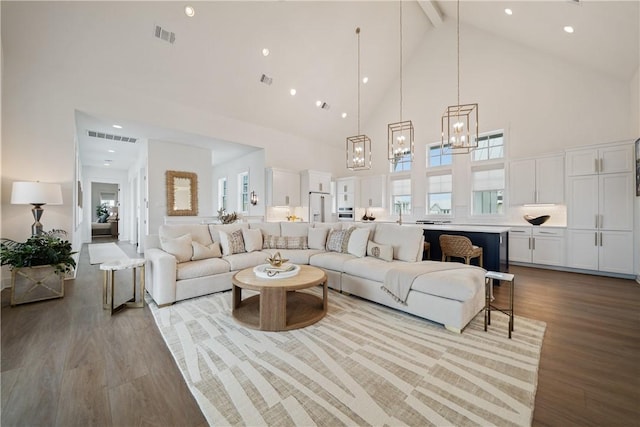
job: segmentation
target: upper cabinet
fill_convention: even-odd
[[[509,183],[510,190],[509,195],[510,205],[537,204],[560,204],[564,203],[564,157],[561,155],[531,159],[517,160],[510,162]]]
[[[303,202],[302,206],[307,206],[307,203],[304,203],[305,200],[308,200],[309,192],[313,192],[330,193],[331,189],[331,173],[310,170],[306,170],[300,173],[301,179],[301,183],[300,187],[301,191],[301,199]]]
[[[346,178],[340,178],[336,180],[336,192],[338,208],[355,208],[358,201],[359,193],[359,179],[354,177],[350,177]]]
[[[360,180],[360,203],[359,207],[366,208],[385,208],[386,180],[386,175],[376,175],[374,176],[362,177]]]
[[[272,168],[266,169],[266,206],[300,206],[300,173],[282,169]]]
[[[633,162],[633,146],[628,144],[567,151],[566,158],[567,176],[574,176],[589,175],[596,174],[609,173],[632,172],[634,167]]]

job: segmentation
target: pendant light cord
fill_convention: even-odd
[[[460,108],[460,11],[460,0],[458,0],[457,3],[457,99],[458,111]]]
[[[356,28],[357,40],[357,48],[358,52],[357,67],[357,73],[358,101],[357,99],[358,104],[357,108],[358,114],[357,112],[358,117],[357,124],[358,130],[357,135],[360,135],[360,28],[358,27]]]
[[[402,9],[402,5],[403,1],[401,0],[399,1],[400,5],[399,21],[400,25],[400,78],[399,76],[400,82],[400,123],[403,119],[403,79],[402,70],[403,54],[402,50],[403,44],[403,34]]]

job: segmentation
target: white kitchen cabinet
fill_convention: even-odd
[[[266,169],[266,206],[289,206],[291,207],[300,206],[300,173],[282,169],[272,168]]]
[[[509,175],[509,195],[510,205],[537,204],[564,204],[564,157],[560,155],[531,159],[517,160],[510,162]]]
[[[624,274],[633,274],[633,232],[625,231],[568,230],[568,267]]]
[[[347,178],[340,178],[336,180],[337,202],[338,208],[355,208],[359,197],[359,179],[354,177],[349,177]]]
[[[570,150],[566,152],[566,167],[568,176],[575,176],[608,173],[632,172],[634,168],[633,159],[633,145],[627,143],[603,146],[588,149]]]
[[[634,184],[632,147],[630,143],[602,146],[595,149],[567,151],[567,189],[568,195],[567,208],[568,236],[567,241],[568,267],[614,273],[633,274],[633,238]]]
[[[509,261],[544,265],[565,266],[565,230],[561,228],[541,227],[512,227],[509,233]]]
[[[376,175],[360,178],[360,194],[359,207],[366,208],[385,208],[386,180],[386,175]]]
[[[340,178],[336,180],[337,192],[339,194],[344,193],[348,193],[355,194],[358,189],[358,179],[354,177],[349,177],[347,178]]]
[[[354,208],[356,203],[354,193],[340,193],[340,191],[337,195],[337,202],[338,208]]]

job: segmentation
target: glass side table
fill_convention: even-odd
[[[113,314],[125,308],[144,308],[145,278],[145,259],[141,258],[128,258],[109,261],[101,264],[99,269],[104,271],[103,290],[103,309],[110,309]],[[115,272],[119,270],[126,270],[131,269],[133,273],[133,298],[116,307],[114,306],[115,278]],[[138,267],[140,270],[140,302],[136,301],[136,275]]]

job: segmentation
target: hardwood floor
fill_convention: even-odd
[[[204,426],[206,422],[182,377],[156,326],[149,309],[128,309],[111,317],[101,306],[102,275],[97,265],[90,265],[85,245],[81,252],[78,278],[66,282],[65,298],[9,307],[9,290],[2,291],[1,324],[1,426],[55,425],[59,426],[84,425],[114,426],[157,425]],[[515,315],[546,321],[547,328],[543,345],[533,426],[640,426],[640,285],[633,281],[513,266],[511,272],[516,275]],[[494,289],[498,304],[507,298],[508,288],[504,286]],[[131,256],[137,256],[132,245],[119,244]],[[515,335],[519,331],[516,318]]]

